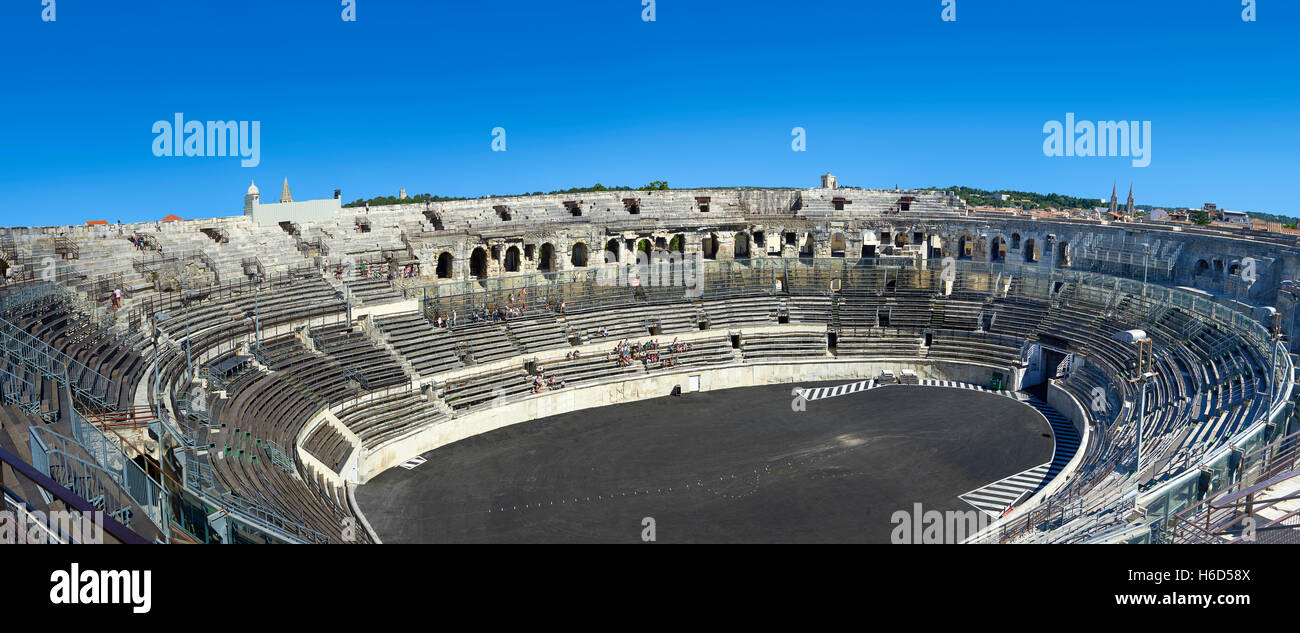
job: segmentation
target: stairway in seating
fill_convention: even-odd
[[[503,330],[507,339],[514,347],[517,351],[519,355],[524,355],[528,353],[528,351],[524,345],[520,342],[511,328],[505,325],[500,325],[499,327]]]
[[[1079,449],[1080,439],[1071,422],[1045,402],[1035,397],[1016,392],[1003,392],[1038,410],[1047,420],[1053,432],[1054,447],[1051,461],[1015,474],[963,494],[959,498],[981,511],[995,518],[999,517],[1015,503],[1022,503],[1047,485],[1069,462]]]
[[[931,307],[931,314],[930,327],[936,328],[940,328],[943,326],[944,318],[944,308],[943,304],[937,303],[933,303]]]

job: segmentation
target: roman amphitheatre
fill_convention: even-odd
[[[1040,217],[972,207],[948,191],[848,188],[824,177],[820,187],[589,192],[344,208],[337,198],[294,202],[286,181],[278,203],[264,203],[254,184],[230,217],[2,229],[0,328],[4,342],[0,444],[7,507],[30,513],[67,508],[105,512],[110,541],[233,543],[535,542],[641,542],[645,518],[655,519],[659,542],[888,542],[890,514],[920,504],[939,511],[980,513],[988,526],[962,540],[987,543],[1162,543],[1294,540],[1294,515],[1274,477],[1295,467],[1292,346],[1300,243],[1291,235],[1216,224]],[[1251,507],[1219,502],[1241,492],[1260,501]],[[71,538],[52,526],[46,539]]]

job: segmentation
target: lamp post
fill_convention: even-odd
[[[160,415],[161,404],[159,366],[159,351],[158,346],[160,334],[159,328],[159,324],[170,317],[166,312],[155,312],[152,317],[153,340],[154,354],[153,366],[154,382],[154,397],[155,405],[158,409]]]

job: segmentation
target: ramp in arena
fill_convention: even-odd
[[[838,389],[835,396],[806,400],[803,412],[794,410],[793,385],[774,385],[689,394],[580,411],[516,425],[457,442],[421,456],[427,461],[411,469],[393,468],[356,490],[359,507],[384,542],[641,542],[644,519],[654,519],[656,542],[889,542],[892,515],[920,503],[926,511],[971,511],[960,495],[1053,460],[1053,430],[1038,412],[1015,399],[974,389],[893,385],[871,389]],[[841,382],[799,386],[809,390],[846,384]]]

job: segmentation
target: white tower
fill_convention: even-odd
[[[253,215],[255,210],[259,204],[260,194],[258,189],[255,184],[250,181],[250,186],[244,199],[245,202],[244,213],[247,217]]]

